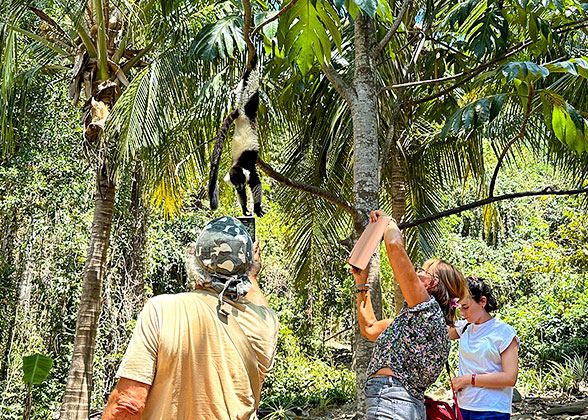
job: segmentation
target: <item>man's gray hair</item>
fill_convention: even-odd
[[[187,275],[187,286],[188,290],[193,290],[199,287],[210,287],[212,284],[212,280],[208,275],[207,277],[200,267],[196,259],[195,252],[195,247],[191,246],[188,250],[185,260],[185,264]]]

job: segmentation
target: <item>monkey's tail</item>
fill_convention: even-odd
[[[214,211],[218,208],[218,175],[220,160],[225,139],[229,129],[234,120],[238,117],[239,113],[236,109],[228,114],[218,131],[216,136],[212,156],[209,177],[208,192],[209,196],[210,206]]]

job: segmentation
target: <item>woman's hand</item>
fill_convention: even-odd
[[[368,283],[368,280],[369,268],[363,269],[365,270],[356,269],[355,267],[351,267],[351,272],[354,277],[356,281],[356,285],[363,285]]]
[[[461,375],[463,376],[459,376],[452,379],[451,382],[455,391],[460,391],[467,386],[471,386],[471,379],[472,375]]]
[[[376,211],[372,211],[369,213],[369,217],[370,223],[376,222],[379,217],[381,216],[388,217],[382,210],[374,210]]]

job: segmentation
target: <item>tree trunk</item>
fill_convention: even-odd
[[[97,169],[96,181],[95,208],[89,247],[84,271],[81,296],[77,322],[73,353],[59,419],[66,420],[78,420],[87,419],[89,415],[89,408],[92,389],[92,366],[96,340],[96,335],[100,309],[101,284],[104,274],[114,208],[115,184],[109,177],[106,165],[102,164]]]
[[[406,182],[406,176],[401,156],[396,148],[391,163],[391,170],[392,192],[392,215],[397,220],[401,220],[406,211],[406,190],[405,186]],[[394,284],[394,297],[395,313],[398,314],[403,307],[404,297],[397,281],[395,279]]]
[[[379,176],[379,156],[377,130],[378,126],[376,81],[377,75],[374,61],[371,56],[371,52],[375,45],[375,25],[373,19],[359,14],[355,24],[355,70],[353,84],[356,96],[351,106],[353,125],[354,147],[354,186],[353,191],[355,208],[362,214],[366,226],[368,212],[378,208]],[[363,391],[363,387],[367,378],[367,367],[373,351],[373,344],[363,337],[359,331],[359,325],[355,321],[353,347],[353,368],[357,376],[358,412],[361,419],[365,414],[365,397]],[[380,279],[380,264],[378,252],[370,263],[369,281],[371,285],[370,294],[376,317],[381,320],[382,313]],[[356,239],[361,232],[354,232]]]

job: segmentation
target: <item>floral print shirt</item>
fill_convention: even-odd
[[[429,301],[421,303],[410,309],[406,303],[392,323],[378,337],[368,369],[368,377],[384,367],[389,367],[399,379],[409,394],[418,399],[423,400],[425,389],[435,382],[448,358],[450,347],[450,341],[444,316],[440,307],[436,300],[432,296]]]

